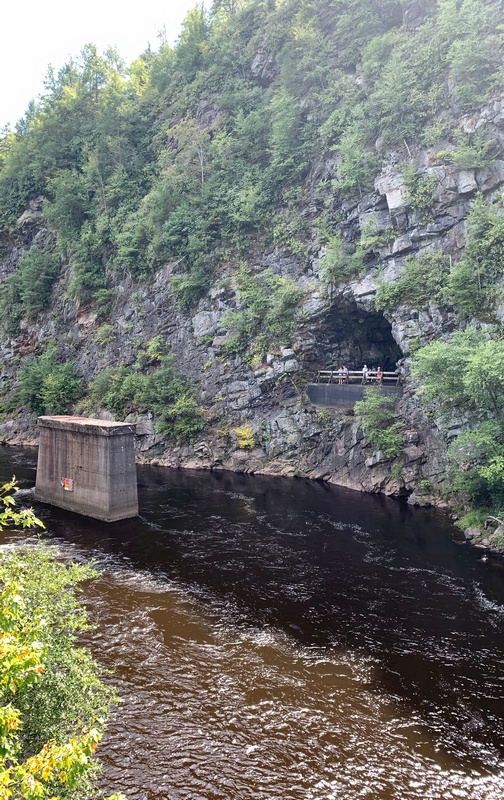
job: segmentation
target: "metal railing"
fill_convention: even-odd
[[[317,374],[317,384],[331,384],[342,385],[352,383],[354,384],[359,383],[363,385],[370,384],[401,385],[402,381],[402,375],[397,371],[393,371],[381,372],[377,370],[368,370],[365,379],[363,370],[347,370],[342,372],[338,369],[331,369],[327,370],[319,370]]]

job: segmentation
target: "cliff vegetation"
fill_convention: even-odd
[[[128,67],[113,49],[101,54],[90,44],[58,72],[47,71],[44,95],[0,141],[0,301],[3,438],[9,442],[34,440],[36,414],[68,412],[137,420],[139,457],[165,464],[269,472],[318,478],[369,491],[408,496],[412,502],[454,502],[471,511],[473,522],[504,514],[504,346],[503,333],[504,209],[503,7],[498,0],[215,0],[210,12],[196,6],[188,15],[176,46],[145,51]],[[304,391],[319,369],[343,363],[356,370],[365,362],[401,372],[405,392],[392,415],[370,394],[353,413],[311,406]]]

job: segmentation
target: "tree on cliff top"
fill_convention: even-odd
[[[396,147],[435,135],[438,114],[446,111],[447,85],[453,115],[476,110],[501,86],[503,58],[499,0],[442,0],[424,3],[413,27],[398,0],[342,0],[336,3],[325,0],[245,0],[231,3],[216,3],[210,14],[197,7],[186,18],[178,44],[142,54],[127,71],[114,50],[100,55],[91,44],[56,74],[47,75],[47,93],[37,105],[31,105],[17,129],[0,140],[0,225],[13,226],[31,198],[44,196],[48,222],[57,235],[60,251],[72,266],[71,292],[86,301],[102,291],[116,270],[143,276],[172,258],[178,261],[173,288],[186,309],[211,283],[213,270],[224,259],[241,255],[259,241],[271,247],[272,232],[283,226],[282,245],[297,253],[302,249],[304,232],[286,224],[285,213],[293,220],[303,204],[304,180],[314,160],[331,150],[341,155],[334,191],[350,194],[368,190],[381,159],[374,146],[377,138]],[[183,136],[184,127],[196,135]]]

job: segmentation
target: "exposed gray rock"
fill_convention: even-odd
[[[38,197],[38,198],[30,200],[28,208],[23,213],[17,221],[17,227],[22,230],[33,225],[40,226],[44,218],[42,207],[42,198]]]
[[[201,311],[194,315],[192,319],[193,332],[196,339],[215,334],[219,328],[220,316],[217,311]]]
[[[486,193],[500,186],[504,183],[504,161],[499,160],[493,162],[487,166],[477,171],[476,177],[479,190]]]
[[[459,194],[465,194],[472,193],[478,190],[478,185],[473,170],[460,170],[456,177],[456,186]]]
[[[370,468],[376,466],[377,464],[381,464],[391,460],[382,451],[378,450],[373,453],[373,455],[365,459],[365,467]]]
[[[253,60],[251,66],[251,74],[263,84],[261,85],[268,85],[274,77],[276,70],[276,65],[273,53],[266,51],[258,51]]]
[[[391,166],[375,179],[375,189],[381,195],[385,195],[387,203],[388,209],[392,211],[408,205],[409,200],[408,194],[403,175],[395,167]]]

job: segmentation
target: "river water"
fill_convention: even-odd
[[[87,642],[103,665],[111,670],[122,699],[100,748],[104,769],[101,784],[107,792],[124,790],[130,800],[358,800],[450,800],[500,800],[504,795],[504,572],[500,562],[482,559],[482,552],[454,541],[451,523],[435,511],[413,509],[390,500],[306,481],[138,467],[140,519],[107,525],[40,504],[34,506],[47,525],[47,537],[75,558],[96,560],[103,573],[86,588],[86,602],[98,626]],[[22,489],[34,486],[36,455],[34,450],[0,448],[0,480],[15,474]]]

